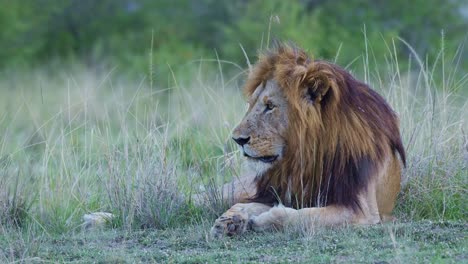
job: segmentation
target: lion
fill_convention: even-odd
[[[400,135],[398,117],[383,97],[340,67],[327,61],[310,59],[304,50],[290,44],[278,44],[276,48],[260,54],[258,62],[254,65],[243,88],[248,100],[248,110],[241,122],[233,131],[232,138],[239,146],[246,159],[247,165],[253,176],[240,178],[237,182],[235,204],[216,220],[211,230],[212,236],[217,237],[238,235],[248,231],[277,230],[304,220],[310,225],[325,226],[336,226],[349,224],[368,225],[390,220],[400,186],[402,165],[406,166],[405,152]]]

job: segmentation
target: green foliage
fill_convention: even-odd
[[[42,15],[35,16],[33,1],[15,1],[1,0],[0,4],[3,8],[0,8],[0,43],[2,43],[0,47],[0,66],[4,67],[11,63],[26,59],[27,60],[33,58],[38,55],[40,47],[43,43],[44,39],[36,33],[31,33],[35,26],[35,22],[42,19]]]
[[[18,64],[27,65],[44,62],[57,57],[63,60],[81,60],[89,66],[116,65],[124,71],[136,74],[149,73],[164,85],[171,76],[171,71],[179,71],[181,64],[207,57],[216,58],[215,49],[221,58],[245,65],[245,57],[240,45],[244,48],[248,56],[252,61],[258,49],[267,47],[273,38],[293,41],[313,52],[317,57],[332,60],[337,58],[339,63],[346,65],[365,53],[365,40],[374,45],[368,53],[381,63],[386,62],[384,55],[389,47],[383,43],[391,43],[392,38],[402,37],[420,54],[429,54],[433,59],[440,48],[432,43],[438,43],[443,30],[444,34],[444,47],[453,51],[465,40],[468,17],[462,14],[463,0],[446,1],[442,0],[392,1],[353,0],[347,1],[302,0],[284,1],[279,0],[265,1],[258,0],[246,1],[180,0],[176,1],[128,0],[104,0],[100,1],[86,0],[32,0],[18,1],[0,0],[0,61],[4,67],[11,67]],[[409,50],[397,43],[396,48],[404,61]]]
[[[407,40],[419,54],[429,54],[435,57],[440,48],[432,44],[440,42],[441,31],[444,32],[446,46],[453,50],[465,40],[466,34],[463,28],[466,28],[468,20],[460,16],[461,1],[440,1],[436,0],[426,1],[365,1],[361,0],[339,1],[257,1],[248,1],[248,4],[239,6],[238,12],[242,14],[231,24],[226,24],[223,28],[227,40],[223,47],[224,54],[230,58],[243,59],[243,51],[238,47],[241,43],[249,56],[255,55],[256,50],[265,48],[273,37],[282,40],[291,40],[306,48],[318,57],[330,60],[337,59],[338,63],[346,65],[366,52],[381,64],[385,63],[384,54],[388,53],[390,48],[387,43],[392,43],[392,39],[399,37]],[[397,48],[402,59],[407,58],[408,50],[397,43]],[[365,50],[365,41],[372,44],[368,51]]]

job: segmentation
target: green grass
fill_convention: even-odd
[[[403,186],[395,213],[399,221],[395,224],[371,227],[346,228],[337,230],[309,230],[263,234],[249,234],[244,237],[214,241],[206,239],[211,223],[227,208],[219,199],[218,186],[242,173],[241,158],[230,138],[230,131],[243,116],[246,104],[241,95],[239,77],[230,79],[222,71],[222,64],[218,73],[206,73],[202,66],[194,65],[198,73],[191,76],[192,81],[174,76],[170,87],[151,87],[153,82],[145,79],[136,82],[108,72],[91,71],[79,66],[45,68],[22,73],[4,72],[0,80],[0,230],[0,262],[35,261],[120,262],[145,261],[168,262],[214,262],[217,258],[229,262],[361,262],[407,262],[461,262],[466,259],[468,176],[467,94],[468,78],[457,67],[457,58],[451,61],[441,54],[433,65],[428,65],[419,58],[404,72],[399,69],[397,57],[389,51],[387,68],[373,71],[374,65],[365,55],[363,61],[365,75],[361,77],[385,97],[400,116],[402,137],[408,154],[408,166],[404,172]],[[113,212],[117,217],[110,228],[92,232],[82,231],[83,214],[97,211]],[[206,204],[196,206],[192,201],[192,193],[206,193]]]

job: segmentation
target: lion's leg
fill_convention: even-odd
[[[329,206],[318,208],[306,208],[298,210],[281,206],[275,207],[260,215],[251,219],[250,224],[253,230],[258,231],[273,229],[281,229],[288,225],[308,225],[331,226],[343,225],[343,224],[355,222],[356,215],[352,210],[344,207],[331,205],[333,206]]]
[[[212,191],[212,190],[194,194],[192,196],[192,200],[195,205],[203,205],[207,203],[207,201],[220,201],[230,206],[240,203],[245,202],[255,195],[256,191],[256,185],[254,182],[255,175],[247,174],[241,177],[236,177],[230,182],[223,185],[219,191]]]
[[[232,182],[224,184],[221,191],[222,197],[227,204],[231,206],[236,204],[245,202],[255,195],[256,191],[256,185],[254,182],[255,175],[245,175],[243,176],[234,178]]]
[[[252,228],[257,231],[265,230],[275,228],[280,229],[287,225],[300,225],[298,224],[325,226],[334,226],[348,224],[374,224],[380,222],[380,218],[375,197],[375,185],[372,180],[368,186],[368,190],[359,196],[360,202],[360,209],[356,210],[344,206],[332,205],[323,207],[305,208],[298,210],[281,206],[274,207],[258,216],[251,219],[250,224]]]
[[[394,154],[388,161],[377,179],[377,185],[376,196],[378,208],[381,218],[382,222],[390,221],[394,221],[395,219],[392,214],[399,191],[400,193],[401,171],[401,167],[400,162]]]
[[[225,235],[230,236],[243,233],[243,232],[247,231],[248,225],[251,218],[259,215],[270,210],[271,206],[259,203],[237,203],[228,210],[216,220],[214,225],[211,230],[212,237],[220,237]]]

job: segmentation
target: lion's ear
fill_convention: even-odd
[[[314,78],[309,79],[307,83],[305,84],[306,92],[305,90],[305,95],[308,101],[312,103],[320,103],[327,93],[329,92],[331,84],[331,81],[327,78],[314,77]]]

